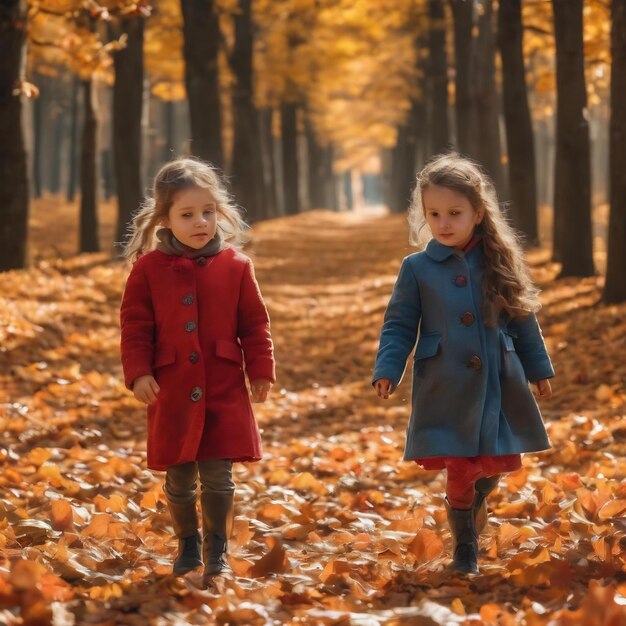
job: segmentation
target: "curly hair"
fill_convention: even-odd
[[[237,248],[243,244],[246,238],[245,233],[247,226],[241,215],[240,210],[229,193],[217,169],[211,164],[196,158],[188,157],[171,161],[162,166],[155,176],[152,195],[143,202],[131,221],[123,255],[132,262],[145,253],[155,248],[155,231],[167,217],[178,192],[189,188],[198,187],[210,190],[217,203],[217,227],[224,241]]]
[[[422,199],[424,190],[430,185],[446,187],[462,194],[468,199],[474,211],[483,211],[483,218],[476,231],[481,234],[485,260],[483,281],[484,315],[487,325],[493,326],[503,311],[512,318],[525,316],[540,309],[539,291],[533,284],[525,257],[520,237],[513,228],[500,208],[494,186],[489,177],[477,163],[455,152],[434,156],[417,175],[417,183],[413,193],[408,215],[410,227],[410,243],[423,249],[433,235],[427,223]]]

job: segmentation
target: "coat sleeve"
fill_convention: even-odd
[[[133,383],[140,376],[153,374],[152,368],[154,353],[154,332],[155,328],[154,315],[149,285],[143,269],[135,263],[128,278],[121,303],[120,312],[121,341],[120,345],[125,384],[128,389],[132,389]]]
[[[544,340],[542,333],[535,314],[531,312],[528,316],[514,318],[507,325],[513,339],[515,349],[519,357],[528,380],[532,382],[553,377],[555,374]]]
[[[409,261],[406,257],[402,265],[386,310],[372,380],[374,382],[382,378],[391,380],[395,387],[399,384],[404,374],[407,358],[415,346],[419,322],[421,317],[421,304],[418,284]]]
[[[264,378],[275,382],[275,366],[269,316],[254,274],[252,263],[247,261],[241,283],[238,307],[238,335],[243,351],[247,374],[250,381]]]

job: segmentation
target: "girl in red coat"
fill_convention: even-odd
[[[180,575],[204,564],[204,576],[218,574],[228,566],[224,560],[233,512],[234,484],[232,480],[232,461],[252,461],[261,459],[261,442],[245,381],[244,368],[249,380],[252,400],[263,403],[276,379],[269,319],[250,260],[237,250],[246,226],[215,169],[207,163],[192,159],[180,159],[165,164],[155,177],[153,198],[149,199],[134,217],[125,253],[133,263],[121,303],[121,354],[126,386],[148,407],[147,465],[153,470],[165,470],[165,492],[179,549],[172,571]],[[203,536],[199,535],[196,508],[196,479],[200,477]]]

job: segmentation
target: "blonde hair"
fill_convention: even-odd
[[[494,326],[502,310],[512,318],[523,316],[540,309],[539,291],[533,284],[523,250],[520,237],[509,223],[498,203],[496,191],[489,177],[476,162],[452,152],[434,157],[417,175],[417,183],[413,194],[408,216],[411,231],[410,243],[422,249],[433,236],[427,223],[423,203],[423,192],[430,185],[446,187],[462,194],[467,198],[475,212],[483,211],[483,218],[476,230],[481,233],[484,255],[484,272],[483,285],[485,322],[490,326]]]
[[[129,232],[123,255],[132,262],[147,252],[155,248],[155,231],[169,215],[169,211],[175,199],[176,194],[182,190],[197,187],[209,190],[217,202],[217,227],[223,241],[239,249],[246,239],[245,232],[247,226],[241,215],[240,210],[229,193],[217,169],[209,163],[196,158],[187,157],[171,161],[162,166],[155,176],[152,196],[147,198],[133,217],[129,227]]]

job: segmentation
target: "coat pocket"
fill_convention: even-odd
[[[216,340],[216,356],[233,361],[239,365],[243,364],[243,358],[241,348],[237,343],[227,340]]]
[[[435,356],[438,352],[441,339],[441,334],[427,334],[420,336],[416,348],[414,358],[415,361],[426,359]]]
[[[164,347],[158,348],[155,354],[153,367],[156,369],[164,366],[174,364],[176,361],[176,351],[175,347],[171,346]]]

